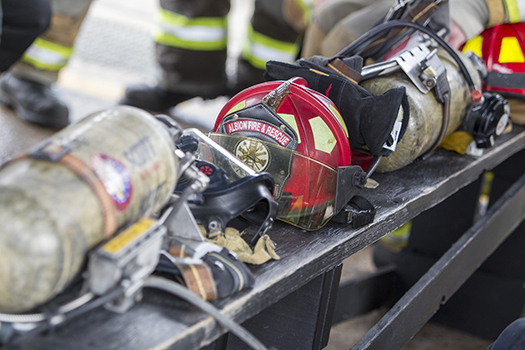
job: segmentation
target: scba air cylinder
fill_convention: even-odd
[[[25,312],[49,300],[63,289],[80,270],[89,250],[113,234],[117,229],[159,210],[169,200],[178,179],[179,163],[174,154],[175,145],[167,129],[147,112],[131,107],[120,106],[94,114],[56,134],[26,154],[7,163],[0,171],[0,312]]]
[[[399,70],[393,73],[368,80],[361,83],[363,87],[376,96],[394,88],[405,87],[410,107],[410,118],[404,135],[398,144],[396,150],[387,157],[383,157],[378,166],[377,171],[382,172],[394,171],[407,165],[429,150],[438,138],[443,121],[443,106],[436,100],[434,90],[425,94],[420,92],[403,71]],[[471,93],[468,85],[458,66],[446,51],[439,50],[438,55],[445,68],[450,89],[450,115],[446,135],[448,136],[460,126],[471,103]],[[481,89],[481,80],[478,73],[473,64],[467,57],[458,52],[458,55],[465,65],[478,89]]]

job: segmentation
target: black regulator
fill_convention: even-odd
[[[477,105],[472,106],[467,112],[463,125],[465,130],[473,136],[478,148],[490,148],[494,143],[494,136],[500,136],[504,130],[508,122],[509,118],[510,108],[507,100],[495,93],[484,92],[482,101]]]

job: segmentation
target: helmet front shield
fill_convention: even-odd
[[[336,191],[338,179],[338,173],[336,169],[292,150],[281,146],[254,138],[218,133],[210,133],[209,138],[219,144],[248,166],[258,172],[269,172],[273,177],[275,182],[274,199],[280,204],[277,218],[306,230],[315,230],[324,226],[335,213],[336,201]],[[236,163],[227,161],[217,164],[231,177],[242,176],[241,170]]]

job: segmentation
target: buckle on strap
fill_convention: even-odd
[[[376,211],[375,207],[365,198],[361,196],[356,195],[350,200],[343,210],[332,219],[334,222],[346,224],[351,224],[353,228],[358,228],[373,222],[375,217]]]
[[[66,154],[70,152],[72,148],[67,145],[59,144],[55,143],[52,139],[50,139],[38,145],[28,153],[28,157],[36,159],[44,160],[52,162],[56,162]]]

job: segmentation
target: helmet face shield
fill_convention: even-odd
[[[351,166],[352,154],[345,123],[333,102],[324,95],[309,88],[305,79],[293,78],[287,81],[272,81],[256,85],[246,89],[236,95],[223,107],[216,121],[214,132],[211,137],[245,163],[257,171],[268,172],[274,178],[275,184],[274,198],[279,202],[278,218],[306,230],[316,230],[326,224],[340,206],[335,204],[345,200],[335,201],[339,170]]]
[[[278,203],[273,199],[274,181],[270,174],[266,172],[258,173],[235,157],[228,151],[196,129],[187,129],[177,143],[177,147],[187,154],[192,154],[195,158],[194,164],[198,170],[209,178],[209,184],[203,192],[188,198],[187,203],[195,219],[209,231],[224,230],[230,223],[240,231],[249,225],[259,225],[259,230],[253,239],[256,239],[271,227],[278,210]],[[182,176],[177,185],[175,193],[182,193],[191,183]]]
[[[306,230],[315,230],[321,228],[334,215],[335,193],[337,182],[337,170],[325,164],[303,155],[289,148],[255,138],[219,133],[210,133],[209,138],[230,152],[256,172],[268,172],[273,176],[275,183],[274,198],[279,204],[278,218],[282,220]],[[214,163],[224,171],[229,178],[243,177],[244,170],[236,163],[226,159],[220,160],[214,159]]]
[[[232,154],[242,162],[243,166],[248,166],[250,170],[260,173],[265,171],[274,177],[275,185],[273,196],[277,201],[282,195],[284,186],[289,179],[292,173],[295,151],[267,142],[255,138],[217,133],[211,133],[207,136]],[[237,178],[244,176],[244,171],[235,163],[229,161],[222,161],[218,159],[214,161],[225,171],[228,177]]]

